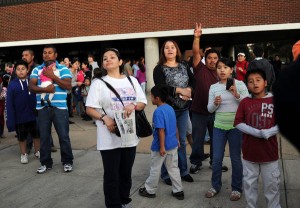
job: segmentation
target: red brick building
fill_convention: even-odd
[[[65,55],[76,55],[85,56],[87,52],[94,52],[98,57],[102,48],[113,47],[120,48],[122,54],[129,56],[139,54],[144,55],[149,68],[153,67],[158,59],[158,50],[163,40],[171,38],[177,40],[182,51],[190,49],[193,38],[193,28],[196,21],[201,22],[204,29],[201,43],[208,43],[215,46],[221,46],[229,48],[228,53],[234,56],[233,46],[237,44],[270,41],[290,40],[295,43],[300,37],[300,5],[298,0],[287,1],[283,0],[264,1],[260,0],[249,1],[243,0],[222,1],[176,0],[169,1],[165,0],[154,0],[150,1],[140,0],[105,1],[93,0],[31,0],[3,0],[0,4],[0,23],[1,27],[0,38],[0,58],[19,56],[23,48],[30,46],[34,48],[38,54],[42,52],[41,46],[48,43],[58,44],[58,53]]]

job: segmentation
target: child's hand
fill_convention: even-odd
[[[240,93],[239,95],[236,88],[235,81],[234,83],[229,89],[229,90],[236,99],[239,99],[240,97]]]
[[[163,157],[166,153],[166,151],[164,147],[161,147],[160,150],[160,155]]]
[[[222,100],[221,95],[219,95],[215,97],[214,104],[215,106],[219,106],[221,104]]]

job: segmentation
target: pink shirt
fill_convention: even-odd
[[[48,81],[52,81],[52,79],[44,75],[43,76],[43,71],[48,69],[46,68],[46,66],[44,69],[43,67],[42,73],[40,75],[40,81],[43,82]]]
[[[80,70],[77,74],[77,82],[84,82],[84,74],[83,70]]]
[[[146,72],[147,71],[143,72],[140,70],[138,70],[137,73],[136,77],[139,83],[142,84],[140,83],[145,83],[146,81]]]

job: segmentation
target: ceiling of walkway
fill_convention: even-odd
[[[272,31],[252,32],[231,33],[225,34],[204,34],[201,38],[201,45],[210,45],[216,47],[222,46],[229,47],[236,45],[252,43],[257,43],[277,41],[283,41],[293,43],[300,39],[300,28],[297,30],[288,30]],[[128,57],[134,58],[136,56],[144,56],[144,39],[130,39],[128,40],[120,40],[101,42],[96,42],[74,43],[56,45],[58,50],[58,54],[60,58],[67,56],[72,57],[77,56],[83,60],[86,58],[88,53],[94,53],[99,60],[102,49],[109,47],[113,47],[118,48],[125,58]],[[192,45],[193,37],[192,35],[188,36],[179,36],[158,38],[160,47],[164,41],[168,39],[174,39],[178,44],[181,50],[181,51],[190,50]],[[18,47],[0,48],[0,59],[15,60],[21,57],[22,50],[29,47]],[[37,59],[41,60],[42,46],[37,45],[30,47],[35,51]]]

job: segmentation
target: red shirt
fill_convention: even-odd
[[[194,91],[194,95],[191,107],[191,110],[198,113],[206,115],[210,114],[207,109],[209,90],[210,86],[215,83],[218,82],[218,79],[216,70],[211,70],[209,69],[200,61],[198,65],[194,68],[194,74],[196,82],[195,90]]]
[[[84,82],[84,73],[81,69],[79,72],[78,70],[77,77],[76,81],[79,82]]]
[[[236,79],[242,81],[244,81],[246,72],[247,72],[248,65],[249,63],[245,60],[241,62],[237,61],[236,66]],[[243,69],[243,71],[241,71],[237,68],[239,67]]]
[[[259,99],[255,99],[248,97],[244,98],[240,103],[238,108],[236,114],[234,125],[235,126],[241,123],[244,123],[254,128],[259,129],[268,129],[276,125],[273,100],[272,96],[264,98]],[[263,138],[257,138],[251,135],[243,133],[243,141],[242,148],[243,158],[248,161],[253,162],[261,163],[265,162],[269,162],[278,160],[278,146],[276,134],[267,140]]]

